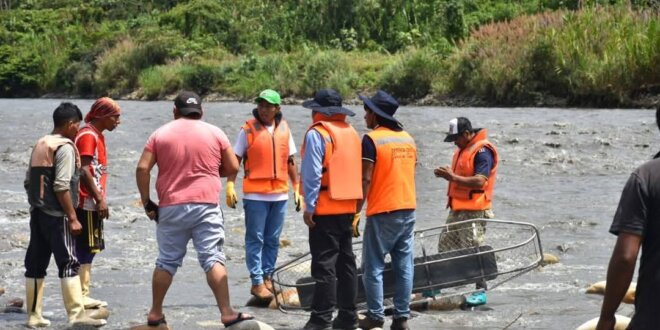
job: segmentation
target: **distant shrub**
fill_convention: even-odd
[[[442,58],[434,55],[427,50],[413,50],[399,55],[397,60],[384,69],[379,80],[379,86],[388,91],[398,98],[409,101],[421,98],[425,96],[431,92],[432,83],[437,77],[441,70],[442,64]]]

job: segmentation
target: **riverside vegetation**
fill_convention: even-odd
[[[495,0],[277,0],[193,0],[185,1],[163,0],[0,0],[0,97],[36,97],[46,95],[89,97],[108,95],[116,98],[163,99],[181,89],[191,89],[214,98],[249,100],[262,89],[274,88],[290,99],[308,98],[319,87],[333,87],[349,98],[357,92],[369,92],[381,87],[405,102],[432,104],[521,106],[540,105],[614,107],[652,106],[660,94],[660,6],[658,0],[519,0],[515,1]]]

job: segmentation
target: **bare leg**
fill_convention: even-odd
[[[148,316],[148,320],[152,321],[156,321],[162,318],[163,316],[162,308],[165,296],[173,280],[173,276],[168,272],[162,269],[155,268],[153,273],[152,282],[152,306]]]
[[[206,274],[208,284],[214,295],[221,314],[221,322],[226,323],[235,319],[239,315],[231,306],[229,293],[227,272],[224,266],[217,262]],[[243,319],[250,316],[247,314],[243,313]]]

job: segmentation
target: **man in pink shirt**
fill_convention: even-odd
[[[164,298],[176,272],[186,254],[187,244],[192,239],[200,264],[206,273],[207,281],[212,290],[221,314],[221,321],[226,327],[254,317],[234,311],[230,303],[227,274],[225,267],[224,242],[224,222],[218,201],[221,188],[221,177],[237,174],[239,166],[229,141],[224,132],[217,127],[200,120],[203,113],[200,96],[192,92],[183,91],[175,99],[173,113],[175,119],[159,128],[149,137],[136,169],[136,180],[146,214],[157,223],[157,239],[159,250],[152,282],[152,305],[148,315],[148,326],[156,326],[166,323],[162,308]],[[150,199],[150,172],[154,165],[159,165],[156,186],[159,205]]]

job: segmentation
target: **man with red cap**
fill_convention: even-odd
[[[76,238],[76,252],[80,265],[79,273],[82,289],[84,305],[87,309],[107,306],[106,302],[90,298],[90,286],[92,262],[95,255],[104,249],[103,220],[109,217],[109,212],[106,197],[107,165],[107,156],[105,140],[103,132],[107,130],[112,132],[120,123],[121,111],[119,105],[112,99],[104,96],[95,101],[85,117],[86,126],[81,129],[76,136],[75,143],[80,154],[81,162],[80,198],[76,210],[77,216],[82,226],[82,234]]]

